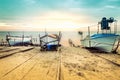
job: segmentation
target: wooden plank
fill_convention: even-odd
[[[43,54],[45,55],[41,57],[43,58],[39,59],[39,63],[37,64],[36,65],[24,78],[23,80],[56,80],[57,68],[57,63],[58,61],[56,59],[56,55],[55,57],[56,53],[49,53],[47,54]]]
[[[0,67],[0,78],[1,78],[14,69],[18,66],[23,63],[30,58],[36,54],[37,53],[32,53],[30,52],[29,54],[29,50],[28,52],[25,52],[28,54],[23,54],[23,52],[18,53],[15,55],[5,58],[1,59],[0,62],[1,66]]]
[[[40,58],[41,55],[39,53],[38,56],[33,57],[35,58],[32,58],[28,61],[24,63],[20,66],[18,67],[10,73],[0,79],[5,80],[22,80],[23,79],[26,74],[27,76],[27,72],[28,74],[30,70],[31,72],[32,68],[34,68],[37,63],[39,58]],[[17,74],[16,75],[16,73],[17,73]]]

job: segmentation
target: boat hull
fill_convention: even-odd
[[[13,39],[9,40],[9,41],[10,46],[20,46],[25,45],[25,46],[33,44],[31,43],[31,39],[29,38],[21,39],[23,38],[20,39]]]
[[[120,37],[119,35],[107,35],[109,34],[105,35],[106,34],[103,35],[98,37],[98,35],[94,35],[88,38],[86,38],[83,40],[81,40],[81,44],[85,47],[93,47],[105,52],[111,52],[116,50],[118,45],[119,45],[119,41]]]

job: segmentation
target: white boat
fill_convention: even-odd
[[[31,45],[32,43],[32,38],[29,36],[12,36],[8,35],[10,36],[6,35],[6,39],[8,42],[10,46],[21,46],[25,45],[23,46]]]
[[[48,34],[46,31],[44,36],[40,36],[39,34],[39,38],[40,42],[41,51],[57,51],[59,49],[57,48],[61,46],[60,42],[62,34],[61,33],[60,31],[59,34]]]
[[[90,37],[90,32],[89,35],[85,37],[85,38],[81,40],[81,43],[83,47],[95,48],[105,52],[116,52],[116,51],[119,46],[120,39],[120,35],[116,34],[116,32],[115,30],[113,34],[111,31],[111,27],[110,24],[112,23],[116,24],[116,20],[115,20],[112,18],[107,19],[104,17],[100,23],[99,21],[99,23],[101,27],[101,32],[97,31],[99,32],[95,34],[92,34]],[[115,28],[114,29],[117,27],[115,26],[114,25]],[[89,32],[91,31],[87,31]]]

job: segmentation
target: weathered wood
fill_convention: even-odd
[[[61,38],[62,34],[61,36],[61,32],[59,32],[58,36],[57,34],[53,34],[51,35],[45,32],[45,35],[41,37],[39,34],[39,39],[40,43],[41,51],[45,51],[48,50],[47,47],[47,45],[54,42],[57,42],[53,45],[57,45],[56,48],[54,48],[56,51],[57,49],[59,46],[59,45]],[[48,38],[52,38],[53,40],[52,41],[48,41]],[[43,40],[44,39],[46,40]],[[56,46],[54,46],[54,47],[55,47]],[[52,49],[52,50],[53,50],[53,49]]]

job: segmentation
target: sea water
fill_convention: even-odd
[[[40,44],[39,38],[39,34],[41,36],[45,35],[45,32],[43,31],[0,31],[0,43],[3,39],[3,41],[6,41],[6,35],[10,35],[9,34],[12,36],[21,36],[22,38],[23,34],[25,36],[31,36],[32,38],[32,42],[35,44]],[[73,42],[74,43],[77,45],[81,44],[80,43],[80,38],[81,38],[77,31],[62,31],[61,34],[62,32],[61,43],[61,44],[66,45],[68,46],[69,44],[68,45],[68,41],[70,38]],[[55,31],[47,31],[48,34],[58,34],[59,36],[59,32]]]
[[[32,42],[35,44],[40,44],[39,38],[39,34],[41,36],[45,35],[45,31],[0,31],[0,43],[3,39],[3,41],[6,41],[6,35],[10,34],[12,36],[21,36],[22,38],[23,34],[25,36],[31,36],[32,38]],[[68,41],[70,38],[75,45],[80,45],[80,41],[81,39],[86,37],[89,33],[86,31],[87,32],[83,32],[83,36],[82,37],[79,33],[78,35],[78,31],[62,31],[62,33],[61,31],[62,35],[60,43],[63,45],[69,46],[67,45],[69,45]],[[48,34],[59,34],[59,32],[55,31],[47,31]],[[97,31],[92,31],[91,30],[90,35],[97,34]],[[118,31],[117,34],[120,34],[120,31]]]

